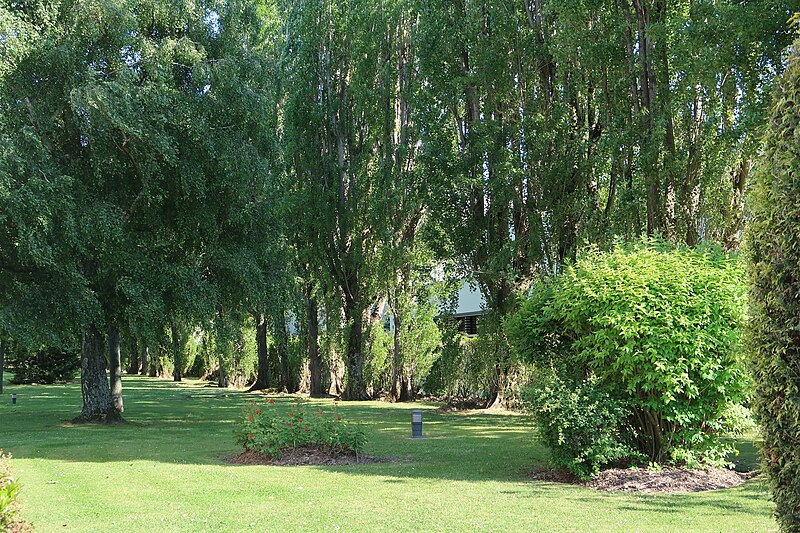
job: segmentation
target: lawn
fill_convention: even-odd
[[[65,422],[80,411],[80,385],[48,386],[10,386],[0,398],[0,447],[14,453],[13,467],[23,486],[21,501],[23,516],[41,531],[356,531],[379,530],[420,531],[765,531],[777,530],[763,477],[733,489],[683,495],[634,495],[601,493],[588,489],[526,480],[524,472],[547,461],[547,452],[533,441],[528,418],[517,414],[492,412],[442,413],[433,404],[341,403],[338,408],[343,417],[364,422],[368,437],[367,454],[396,458],[393,462],[341,467],[231,466],[222,457],[238,453],[231,433],[242,406],[259,395],[220,389],[193,380],[179,384],[142,377],[125,377],[126,426],[73,426]],[[409,440],[411,408],[425,408],[424,440]],[[742,460],[753,462],[753,443],[745,441]],[[18,406],[11,407],[10,393],[18,394]],[[314,401],[331,407],[332,401]]]

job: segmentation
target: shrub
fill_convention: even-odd
[[[20,352],[14,353],[9,359],[9,365],[13,367],[14,371],[12,383],[19,384],[28,384],[32,383],[45,384],[50,384],[74,379],[80,369],[80,357],[78,353],[54,348],[47,348],[34,353]]]
[[[694,465],[722,465],[733,446],[720,438],[729,431],[729,407],[742,401],[748,382],[740,347],[740,328],[743,322],[744,298],[743,280],[735,260],[717,251],[673,248],[659,241],[645,241],[630,245],[618,245],[609,252],[589,251],[560,275],[538,286],[507,327],[519,356],[541,368],[553,366],[565,381],[580,381],[594,374],[597,387],[627,404],[636,448],[653,462]]]
[[[0,448],[0,530],[5,531],[27,531],[31,529],[22,521],[17,516],[17,509],[16,500],[20,487],[19,482],[14,479],[11,472],[10,463],[11,455],[2,453],[4,452]]]
[[[596,380],[588,379],[575,384],[568,384],[556,375],[552,375],[536,385],[526,389],[522,398],[534,415],[540,440],[551,450],[553,461],[557,466],[568,469],[580,478],[585,479],[597,474],[602,467],[636,455],[635,451],[625,443],[626,439],[622,433],[628,413],[625,403],[612,397],[606,392],[597,387]]]
[[[761,158],[756,167],[752,197],[753,217],[746,234],[745,246],[749,267],[750,289],[750,321],[748,343],[754,377],[753,409],[762,427],[764,468],[769,475],[776,506],[776,515],[783,531],[797,531],[800,527],[800,329],[797,324],[800,312],[800,170],[800,40],[797,40],[788,62],[788,67],[778,87]]]
[[[320,446],[332,452],[353,452],[357,454],[362,453],[366,442],[366,436],[360,425],[342,419],[335,414],[327,415],[321,410],[309,411],[304,403],[296,402],[287,412],[274,405],[274,400],[269,399],[262,403],[254,402],[244,410],[244,416],[236,433],[236,442],[249,451],[255,451],[277,459],[287,450],[311,446]]]

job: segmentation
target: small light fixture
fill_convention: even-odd
[[[422,438],[422,410],[412,410],[412,438]]]
[[[15,394],[13,394],[11,395],[12,405],[16,405],[17,403],[17,395]]]

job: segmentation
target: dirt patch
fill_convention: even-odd
[[[357,455],[352,452],[336,452],[318,447],[304,447],[286,451],[279,459],[254,451],[246,451],[232,457],[226,457],[225,460],[231,464],[244,465],[300,466],[334,466],[383,463],[388,461],[387,459],[371,457],[361,454]]]
[[[659,470],[652,470],[637,468],[613,468],[602,471],[590,481],[581,481],[572,473],[564,470],[548,468],[538,468],[526,476],[534,480],[580,485],[598,490],[612,492],[660,493],[682,493],[706,491],[734,487],[755,476],[757,472],[740,473],[732,470],[717,468],[708,468],[701,470],[692,470],[684,468],[666,468]]]

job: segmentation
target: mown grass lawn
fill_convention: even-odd
[[[770,515],[772,506],[762,477],[733,489],[683,495],[634,495],[601,493],[588,489],[527,480],[523,473],[546,462],[548,453],[533,441],[528,418],[517,414],[488,412],[442,413],[431,404],[339,403],[341,416],[364,423],[369,439],[367,454],[398,458],[393,462],[342,467],[231,466],[222,457],[237,453],[232,431],[242,406],[260,395],[220,389],[192,380],[181,384],[140,377],[125,377],[126,426],[73,426],[65,422],[80,411],[80,386],[10,386],[0,398],[0,447],[14,454],[13,467],[24,488],[21,495],[22,515],[40,531],[547,531],[768,531],[778,529]],[[410,440],[410,409],[425,408],[424,440]],[[745,442],[745,461],[752,461],[752,445]],[[10,393],[18,394],[18,406],[11,408]],[[314,402],[331,407],[331,400]],[[281,397],[276,403],[293,401]]]

